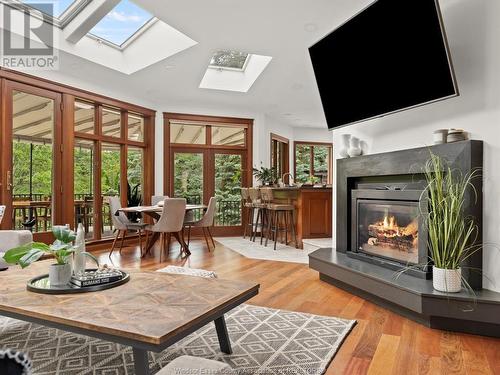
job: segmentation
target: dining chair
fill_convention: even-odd
[[[111,248],[109,255],[110,258],[115,248],[115,246],[121,232],[122,236],[119,251],[121,255],[123,243],[128,231],[137,231],[139,238],[139,244],[142,255],[142,231],[146,229],[147,224],[141,222],[135,223],[129,220],[127,216],[121,211],[119,211],[122,207],[119,197],[113,196],[108,199],[111,214],[111,219],[116,231],[116,235]],[[146,243],[147,241],[147,232],[146,234]]]
[[[170,245],[171,237],[173,235],[181,245],[181,251],[183,250],[186,255],[191,255],[187,245],[184,240],[182,233],[186,208],[186,198],[168,198],[164,200],[163,209],[160,217],[155,224],[146,226],[146,230],[152,232],[160,233],[160,241],[161,245],[160,256],[160,262],[162,262],[162,256],[164,252],[168,253]],[[147,249],[149,244],[145,245]]]
[[[202,229],[209,252],[210,248],[208,237],[210,237],[212,244],[215,250],[215,242],[211,233],[210,229],[214,224],[217,202],[216,197],[211,197],[206,211],[201,219],[196,221],[184,221],[184,228],[188,227],[188,240],[187,245],[189,246],[190,243],[191,229],[193,227]]]
[[[169,198],[169,196],[157,195],[153,195],[151,201],[151,205],[154,206],[158,205],[158,203],[163,202],[164,202],[165,199]]]

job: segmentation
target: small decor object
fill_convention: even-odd
[[[38,260],[44,255],[52,255],[57,262],[49,267],[49,281],[52,286],[56,286],[67,285],[71,279],[72,269],[70,261],[72,255],[76,249],[72,243],[76,238],[75,233],[66,226],[54,226],[52,230],[55,240],[51,246],[44,243],[35,242],[9,250],[4,254],[4,259],[7,263],[14,264],[18,263],[22,268],[26,268],[34,262]],[[81,252],[86,256],[94,260],[98,264],[97,260],[92,254],[85,252]]]
[[[71,277],[71,283],[79,287],[84,287],[96,285],[106,284],[114,282],[121,280],[124,276],[120,270],[112,269],[108,268],[106,264],[102,269],[92,270],[87,270],[82,273],[76,274]]]
[[[350,157],[354,157],[359,156],[362,154],[362,150],[360,146],[360,141],[359,139],[355,137],[351,137],[350,140],[350,146],[348,150],[348,154]]]
[[[448,129],[438,129],[433,132],[433,141],[435,145],[443,144],[447,143]]]
[[[461,285],[462,281],[461,268],[455,269],[443,269],[433,266],[433,286],[435,290],[443,292],[448,292],[453,293],[460,292],[462,287]]]
[[[447,142],[450,143],[462,141],[467,140],[468,137],[466,132],[464,130],[460,129],[450,129],[447,135]]]
[[[78,275],[85,272],[86,267],[85,244],[85,231],[81,222],[78,225],[75,243],[75,251],[73,255],[73,271],[74,275]]]
[[[425,218],[428,229],[430,257],[433,263],[433,285],[435,289],[444,292],[460,292],[463,280],[464,288],[471,288],[461,276],[461,268],[466,260],[482,248],[482,243],[476,243],[478,228],[475,222],[475,218],[464,214],[463,207],[466,199],[473,199],[477,193],[472,182],[475,178],[479,177],[478,170],[474,170],[464,175],[455,173],[445,162],[442,158],[431,153],[431,157],[424,168],[424,172],[427,184],[424,194],[428,194],[429,212]]]
[[[274,184],[277,180],[277,173],[275,169],[276,168],[268,168],[261,165],[261,169],[253,168],[253,174],[257,180],[261,182],[262,186],[270,186]]]
[[[349,157],[348,150],[350,146],[350,142],[351,136],[350,134],[343,134],[341,135],[342,141],[342,147],[339,153],[339,155],[343,158],[347,158]]]

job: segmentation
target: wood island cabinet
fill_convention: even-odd
[[[303,248],[302,240],[312,238],[332,238],[332,188],[327,188],[302,187],[300,188],[276,188],[273,190],[275,199],[279,201],[287,201],[295,204],[295,219],[297,238],[299,247]]]

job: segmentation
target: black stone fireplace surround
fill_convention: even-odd
[[[441,293],[433,289],[431,280],[406,273],[396,277],[395,267],[389,267],[378,257],[365,257],[356,252],[356,236],[353,221],[355,206],[352,198],[371,190],[376,197],[384,198],[386,191],[396,190],[401,195],[409,195],[408,200],[415,200],[416,191],[422,191],[425,186],[425,180],[422,171],[431,151],[435,154],[446,158],[453,170],[466,173],[474,169],[483,167],[483,141],[465,141],[448,144],[337,160],[336,233],[336,249],[328,248],[317,250],[309,255],[310,268],[317,270],[322,280],[390,309],[430,327],[500,337],[500,293],[482,289],[482,276],[478,273],[463,269],[463,276],[475,290],[475,296],[465,291],[458,293]],[[465,203],[465,214],[474,216],[480,228],[478,242],[482,243],[482,194],[478,194],[477,201],[471,192]],[[477,252],[469,261],[467,267],[482,269],[482,252]],[[482,192],[482,181],[479,177],[474,182],[477,191]],[[419,227],[419,242],[424,241],[423,234]]]

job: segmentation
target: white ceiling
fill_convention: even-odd
[[[169,103],[182,103],[200,108],[208,107],[233,112],[241,111],[261,113],[295,127],[326,127],[325,121],[308,53],[307,48],[371,2],[371,0],[213,0],[134,0],[135,3],[198,43],[190,48],[130,75],[124,74],[80,58],[63,53],[61,57],[60,66],[61,73],[79,77],[90,84],[109,86],[114,91],[127,92],[127,96],[142,97],[159,108],[168,108]],[[200,89],[199,86],[213,53],[220,49],[229,49],[273,57],[272,61],[247,93]],[[167,41],[159,40],[155,49],[168,48]]]

